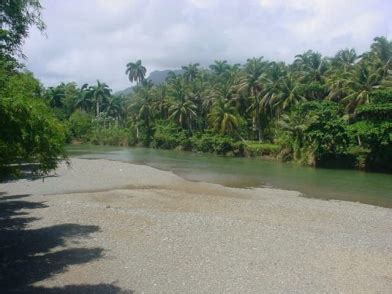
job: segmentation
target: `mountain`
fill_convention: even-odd
[[[133,86],[129,87],[124,89],[125,90],[121,90],[114,92],[114,94],[112,95],[123,97],[129,96],[133,91]]]
[[[151,72],[147,78],[145,79],[150,80],[151,80],[154,85],[158,85],[164,82],[169,72],[173,72],[177,75],[183,73],[183,70],[179,69],[175,69],[177,70],[167,70],[155,71]],[[133,86],[132,86],[122,90],[118,91],[113,94],[119,96],[123,97],[128,96],[133,92]]]
[[[166,78],[169,73],[170,72],[174,72],[176,75],[184,73],[183,72],[183,70],[179,69],[177,70],[169,70],[155,71],[151,72],[147,78],[147,80],[151,80],[152,81],[154,85],[158,85],[162,83],[166,80]]]

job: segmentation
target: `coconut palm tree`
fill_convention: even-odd
[[[127,74],[130,81],[131,82],[141,83],[144,79],[146,74],[146,69],[142,64],[141,60],[137,60],[136,62],[130,62],[127,64],[127,68],[125,73]]]
[[[189,87],[185,82],[183,77],[177,77],[169,86],[168,90],[168,94],[172,101],[172,104],[169,109],[169,118],[172,119],[182,127],[187,129],[191,134],[193,122],[197,116],[196,111],[197,111],[197,107],[193,101],[189,99],[190,92]]]
[[[387,38],[383,37],[377,37],[373,39],[375,40],[371,46],[371,49],[374,54],[384,63],[382,64],[390,64],[392,59],[392,41],[389,41]]]
[[[338,51],[332,60],[332,64],[337,67],[339,68],[343,68],[344,71],[346,71],[353,67],[356,62],[358,58],[355,49],[351,48],[352,49],[346,49]]]
[[[275,108],[273,103],[276,99],[276,96],[281,92],[280,88],[282,84],[282,80],[284,79],[287,74],[287,70],[284,63],[271,62],[268,67],[267,72],[260,77],[261,81],[262,80],[264,87],[262,101],[261,101],[264,112],[269,112],[271,116],[274,114]]]
[[[166,119],[168,118],[168,111],[171,105],[167,94],[167,86],[163,84],[157,86],[153,89],[153,93],[154,99],[153,106],[155,111],[159,117],[159,118]]]
[[[313,82],[311,81],[319,82],[323,82],[324,76],[329,68],[327,59],[323,58],[321,54],[317,52],[313,52],[311,49],[306,52],[295,56],[294,67],[299,69],[300,75],[303,82]]]
[[[347,74],[346,76],[342,76],[342,78],[335,83],[335,88],[331,88],[332,91],[331,96],[339,94],[341,98],[341,102],[345,105],[347,113],[351,114],[355,112],[356,108],[360,105],[368,103],[370,100],[370,95],[373,90],[379,88],[382,82],[382,76],[379,71],[374,71],[371,67],[364,63],[361,63]],[[334,91],[337,93],[332,92]]]
[[[233,101],[222,99],[224,98],[220,98],[213,103],[212,111],[208,115],[208,119],[210,126],[214,128],[217,131],[223,134],[232,132],[238,128],[240,119],[235,107],[233,105]]]
[[[183,128],[188,129],[189,132],[192,132],[192,125],[194,120],[197,116],[196,112],[197,108],[195,104],[192,101],[188,100],[186,101],[182,100],[184,101],[180,101],[173,103],[169,109],[170,114],[169,118],[174,120],[177,123]]]
[[[244,69],[245,77],[241,83],[240,88],[246,87],[248,90],[249,96],[252,102],[250,107],[247,109],[251,111],[253,122],[253,126],[257,133],[257,138],[260,142],[262,138],[261,125],[261,121],[260,117],[263,105],[262,101],[262,97],[263,85],[262,76],[265,72],[268,66],[268,62],[263,60],[264,57],[248,59]]]
[[[212,70],[213,73],[217,75],[221,75],[225,73],[226,71],[230,69],[230,66],[226,60],[215,60],[213,64],[208,67]]]
[[[273,108],[277,109],[279,115],[282,111],[286,111],[288,110],[302,101],[306,101],[305,97],[300,96],[298,93],[298,83],[291,72],[281,78],[276,94],[273,98],[271,102]]]
[[[305,116],[293,115],[283,114],[278,122],[278,125],[281,129],[290,134],[290,140],[285,143],[289,145],[290,149],[292,149],[293,155],[295,160],[300,159],[301,155],[301,150],[304,146],[305,140],[305,131],[307,130],[311,123],[318,119],[316,117],[311,115]]]
[[[195,79],[198,74],[199,70],[198,68],[200,64],[198,63],[190,63],[189,65],[181,67],[184,72],[183,71],[183,75],[186,80],[186,81],[191,82]]]
[[[81,111],[90,112],[93,104],[91,100],[91,95],[89,95],[89,86],[86,82],[85,84],[83,84],[79,91],[78,95],[75,102],[75,107],[80,109]]]

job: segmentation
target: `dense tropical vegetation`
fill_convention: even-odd
[[[131,83],[136,83],[131,94],[125,96],[113,94],[108,85],[100,81],[93,85],[84,84],[80,87],[74,83],[65,83],[45,89],[31,74],[9,65],[14,50],[18,51],[18,39],[9,43],[7,35],[1,45],[8,50],[2,50],[1,77],[1,118],[0,165],[17,161],[38,160],[46,170],[56,163],[41,157],[44,153],[52,159],[61,154],[61,142],[90,142],[94,144],[133,145],[214,153],[224,155],[247,156],[267,156],[287,161],[291,160],[314,166],[334,166],[386,171],[392,172],[392,42],[384,37],[375,38],[368,52],[358,55],[353,48],[341,50],[332,57],[326,57],[317,52],[310,50],[296,56],[291,64],[267,60],[262,57],[249,59],[243,64],[230,64],[225,60],[217,60],[206,69],[196,62],[182,67],[181,71],[170,72],[162,84],[153,84],[146,76],[147,70],[140,60],[126,64],[126,73]],[[41,131],[34,133],[41,124],[27,120],[39,114],[46,133]],[[34,25],[44,28],[37,15],[33,20],[25,19],[26,25]],[[32,7],[35,13],[40,12],[35,1],[20,1]],[[42,146],[33,153],[29,146]],[[36,108],[41,110],[37,112],[28,110]],[[44,152],[42,145],[51,152]]]
[[[248,59],[245,64],[230,64],[224,60],[217,60],[206,69],[196,63],[183,66],[180,73],[170,72],[162,84],[154,84],[146,78],[146,69],[140,60],[127,64],[126,71],[130,81],[136,83],[131,94],[124,96],[113,95],[106,85],[98,81],[94,86],[83,85],[80,89],[74,84],[61,84],[46,91],[48,101],[57,115],[70,128],[69,139],[102,144],[136,145],[160,148],[207,152],[225,155],[250,156],[268,156],[284,160],[292,160],[315,166],[335,166],[388,171],[392,171],[392,42],[383,37],[376,37],[368,52],[358,55],[353,48],[341,50],[332,57],[324,57],[319,53],[310,50],[297,56],[292,64],[269,61],[261,57]]]

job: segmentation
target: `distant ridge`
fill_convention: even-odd
[[[166,79],[166,78],[169,73],[169,72],[173,72],[177,75],[178,74],[182,74],[183,72],[183,70],[179,69],[177,70],[169,70],[155,71],[151,72],[147,78],[147,80],[151,80],[154,85],[158,85],[163,83]]]
[[[176,74],[182,74],[184,70],[178,69],[174,70],[167,70],[155,71],[151,72],[147,78],[145,79],[152,81],[153,84],[156,85],[162,84],[166,79],[167,75],[168,77],[169,72],[173,72]],[[114,93],[114,95],[124,97],[129,96],[133,91],[133,86],[132,86],[122,90],[118,91]]]

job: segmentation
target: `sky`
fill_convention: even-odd
[[[141,59],[147,70],[147,74],[153,70],[175,69],[187,64],[197,62],[206,67],[216,59],[225,60],[234,63],[245,63],[247,58],[264,56],[266,59],[292,62],[296,54],[312,49],[328,56],[333,56],[338,49],[355,48],[359,54],[368,49],[374,37],[383,35],[392,40],[392,0],[135,0],[40,0],[44,7],[43,16],[47,29],[44,34],[32,29],[23,49],[28,58],[24,64],[47,86],[52,86],[62,82],[93,83],[98,79],[105,82],[114,90],[121,90],[131,85],[125,73],[126,63]]]

